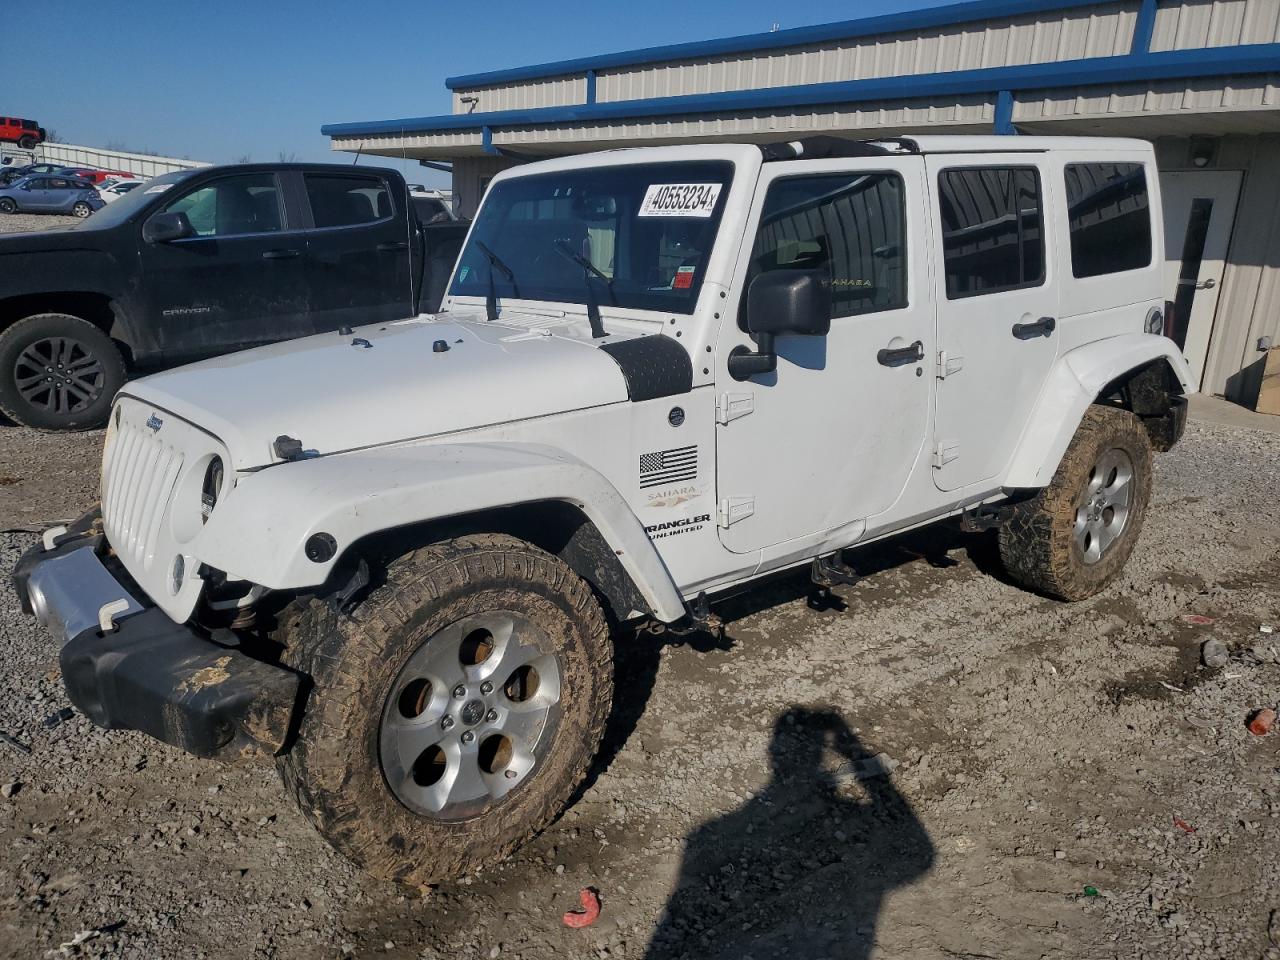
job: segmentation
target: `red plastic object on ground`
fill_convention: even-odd
[[[1173,820],[1174,825],[1181,829],[1186,833],[1191,834],[1195,832],[1196,828],[1192,826],[1179,817],[1175,816]]]
[[[573,928],[584,928],[594,923],[601,913],[601,906],[598,894],[591,888],[583,888],[580,892],[580,901],[583,908],[581,912],[577,911],[566,912],[563,916],[563,923],[567,926]]]
[[[1215,622],[1215,618],[1197,614],[1185,614],[1181,619],[1185,622],[1192,625],[1198,625],[1202,626],[1211,624]]]
[[[1269,733],[1276,719],[1276,710],[1269,708],[1265,708],[1254,712],[1248,723],[1248,731],[1260,737]]]

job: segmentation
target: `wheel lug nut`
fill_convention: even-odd
[[[461,739],[463,743],[469,743],[473,742],[474,738],[474,733],[471,731],[467,731],[462,734]]]
[[[466,695],[466,689],[464,685],[460,684],[453,689],[453,696],[458,699],[463,699]]]
[[[496,710],[490,709],[485,716],[486,721],[491,723],[496,721],[498,715]]]
[[[493,684],[489,681],[484,681],[481,685],[480,689],[481,693],[486,695],[491,693],[493,689]]]
[[[445,716],[441,721],[441,725],[442,729],[447,730],[451,729],[454,725],[454,719],[450,716]]]

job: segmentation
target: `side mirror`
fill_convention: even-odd
[[[743,346],[735,347],[728,359],[728,371],[735,380],[744,380],[754,375],[774,371],[777,359],[774,349],[774,338],[779,335],[825,336],[829,333],[832,300],[830,276],[825,268],[812,269],[785,269],[766,272],[756,277],[748,288],[746,300],[746,326],[758,346],[758,352]]]
[[[159,213],[153,216],[143,225],[143,240],[152,243],[165,243],[193,236],[195,233],[185,213]]]

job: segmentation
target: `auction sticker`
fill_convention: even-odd
[[[638,217],[684,217],[709,218],[712,214],[723,185],[719,183],[687,183],[683,184],[652,184],[648,186],[638,213]]]
[[[692,266],[682,266],[678,268],[673,280],[673,289],[691,289],[693,282],[696,268]]]

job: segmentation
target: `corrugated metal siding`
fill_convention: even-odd
[[[543,79],[495,87],[455,91],[453,95],[453,113],[484,112],[577,104],[584,103],[586,98],[586,81],[584,76],[571,76]],[[478,102],[474,107],[461,101],[463,97],[478,97]]]
[[[1086,87],[1057,90],[1038,96],[1024,94],[1018,95],[1013,114],[1014,123],[1060,119],[1141,114],[1175,114],[1181,112],[1201,112],[1269,109],[1280,105],[1280,73],[1263,77],[1232,78],[1228,83],[1214,78],[1185,81],[1166,81],[1149,84],[1120,85],[1106,88]]]
[[[1280,0],[1207,0],[1177,4],[1162,4],[1158,7],[1150,50],[1161,51],[1278,42],[1280,38]]]
[[[480,157],[455,160],[453,171],[453,186],[455,201],[455,210],[461,218],[472,218],[479,205],[486,182],[498,173],[515,165],[515,161],[498,157]]]
[[[908,75],[1127,54],[1131,45],[1138,3],[1134,2],[1012,18],[998,22],[967,24],[933,30],[850,40],[844,42],[687,62],[644,65],[601,73],[596,84],[599,102],[765,88],[825,82]]]

